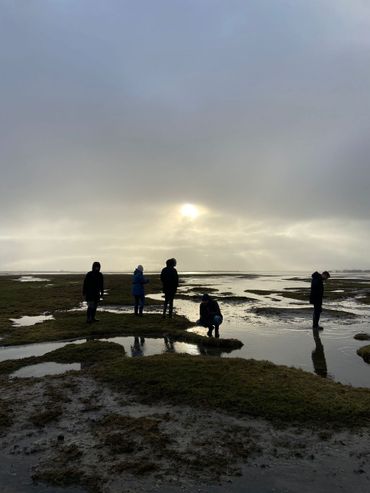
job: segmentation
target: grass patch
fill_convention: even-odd
[[[6,403],[2,400],[0,400],[0,431],[7,428],[11,425],[13,421],[11,411],[7,403]]]
[[[370,363],[370,345],[366,346],[365,346],[357,350],[357,354],[363,358],[366,363]]]
[[[252,360],[232,359],[221,359],[213,360],[209,358],[167,354],[139,359],[125,359],[113,361],[105,365],[94,368],[95,377],[117,389],[128,389],[134,392],[145,402],[165,400],[175,404],[184,404],[207,407],[285,422],[297,422],[303,424],[320,424],[353,425],[370,424],[370,391],[366,389],[358,389],[321,379],[304,371]]]
[[[55,313],[55,320],[49,320],[31,327],[23,327],[12,330],[1,342],[4,346],[41,342],[94,337],[105,337],[123,335],[140,335],[148,337],[153,336],[161,336],[178,331],[183,331],[192,325],[185,317],[179,316],[175,316],[171,319],[162,319],[161,315],[157,314],[147,314],[143,317],[136,317],[132,314],[119,314],[104,312],[98,313],[99,322],[92,324],[86,324],[86,317],[85,313],[77,312],[59,313]]]
[[[34,316],[47,312],[54,314],[58,311],[72,309],[77,306],[83,301],[82,292],[82,285],[85,274],[59,275],[46,275],[47,280],[39,282],[20,282],[15,280],[20,276],[0,276],[0,318],[1,328],[0,333],[4,334],[13,329],[9,318],[18,318],[25,315]],[[125,274],[105,274],[105,288],[108,292],[101,304],[108,304],[125,305],[134,303],[131,291],[132,276]],[[146,289],[148,293],[161,293],[162,286],[158,275],[148,275],[149,282]],[[160,300],[151,300],[150,304],[162,304]]]
[[[369,340],[370,340],[370,334],[364,333],[359,333],[354,336],[354,339],[362,341]]]

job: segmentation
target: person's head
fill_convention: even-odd
[[[142,274],[144,270],[144,269],[142,265],[138,265],[137,268],[137,270],[141,272]]]
[[[171,258],[166,261],[166,266],[169,267],[175,267],[177,263],[176,259],[175,258]]]
[[[330,278],[330,273],[328,271],[324,271],[321,275],[323,280],[325,281]]]
[[[205,294],[207,293],[203,294],[202,298],[202,302],[206,302],[210,300],[210,298],[209,294]]]
[[[99,272],[101,268],[101,264],[99,262],[95,261],[95,263],[94,261],[92,265],[92,269],[93,271],[97,271]]]

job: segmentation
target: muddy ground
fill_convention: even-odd
[[[264,493],[271,492],[366,492],[370,487],[370,445],[368,429],[353,431],[322,430],[318,427],[276,426],[261,419],[228,415],[224,413],[168,404],[145,405],[137,403],[132,395],[114,392],[109,388],[103,387],[87,375],[71,373],[62,376],[9,381],[4,387],[1,398],[12,408],[13,423],[1,432],[0,452],[1,462],[0,481],[2,493],[57,492],[102,492],[106,493],[131,492],[215,492],[219,491]]]

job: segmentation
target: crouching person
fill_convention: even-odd
[[[223,323],[223,318],[218,302],[210,297],[208,294],[204,294],[200,306],[200,318],[198,324],[208,328],[207,336],[212,337],[213,330],[215,330],[215,337],[218,338],[219,336],[219,326]]]

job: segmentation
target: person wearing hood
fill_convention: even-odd
[[[87,303],[87,323],[97,322],[98,321],[95,317],[98,303],[103,296],[104,292],[104,280],[103,275],[100,271],[102,265],[98,262],[94,262],[92,265],[92,270],[86,274],[83,285],[83,295]]]
[[[223,321],[223,318],[218,302],[212,298],[207,294],[202,295],[202,301],[200,305],[200,318],[198,324],[208,328],[207,336],[212,337],[213,328],[215,331],[215,337],[218,338],[219,336],[219,327]]]
[[[143,310],[145,302],[145,294],[144,285],[150,281],[144,277],[143,273],[144,269],[142,265],[138,265],[134,272],[133,276],[132,285],[132,293],[134,297],[134,311],[135,315],[139,316],[143,316]]]
[[[168,306],[168,312],[169,318],[172,318],[173,307],[173,303],[174,299],[178,286],[179,282],[178,275],[176,268],[177,262],[175,258],[166,260],[166,267],[162,269],[160,277],[163,286],[163,290],[165,297],[163,312],[163,317],[167,316],[166,315],[167,308]]]
[[[314,306],[313,315],[313,329],[323,329],[319,325],[320,316],[322,311],[322,306],[324,290],[324,283],[330,276],[329,272],[325,271],[321,274],[317,271],[312,274],[312,277],[310,295],[309,302]]]

